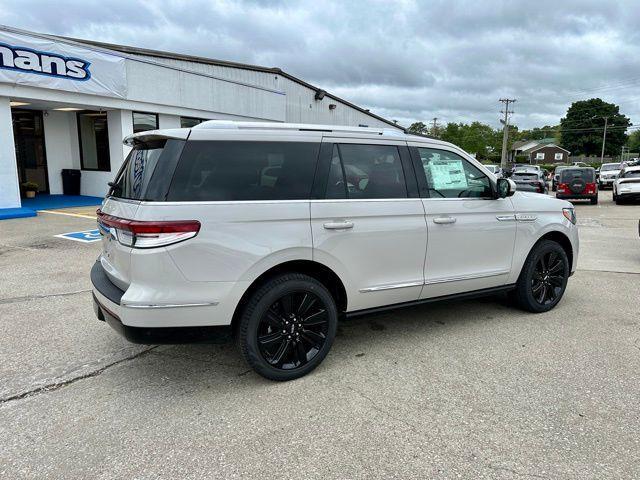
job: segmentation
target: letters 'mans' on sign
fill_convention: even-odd
[[[29,73],[77,81],[88,81],[91,77],[91,73],[89,69],[90,62],[78,58],[66,57],[58,54],[36,50],[24,47],[8,45],[4,43],[0,43],[0,68],[23,73]]]

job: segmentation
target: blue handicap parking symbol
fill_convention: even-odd
[[[89,243],[99,241],[101,237],[98,229],[90,230],[77,232],[73,232],[56,235],[54,236],[58,237],[81,242],[85,243]]]

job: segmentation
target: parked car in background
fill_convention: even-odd
[[[523,167],[515,171],[510,178],[516,183],[518,190],[523,191],[527,191],[547,194],[548,190],[547,184],[543,174],[540,170],[533,168],[524,169]]]
[[[613,187],[613,184],[617,176],[620,172],[622,167],[620,163],[603,163],[600,168],[600,173],[598,179],[598,185],[600,189],[604,189],[607,187]]]
[[[574,208],[569,202],[516,190],[513,180],[497,179],[475,159],[453,144],[383,129],[301,124],[209,121],[192,128],[140,132],[127,137],[126,144],[132,148],[97,213],[103,249],[91,271],[95,315],[133,342],[151,344],[211,340],[212,330],[223,329],[234,336],[243,359],[259,374],[272,380],[290,380],[309,373],[323,361],[333,344],[339,318],[462,296],[507,292],[523,310],[546,313],[557,305],[577,264],[579,239]]]
[[[552,191],[556,191],[560,173],[563,169],[570,168],[570,166],[564,165],[562,166],[557,166],[554,171],[552,177]]]
[[[563,199],[569,199],[574,200],[581,199],[590,200],[592,204],[598,204],[598,190],[595,175],[595,169],[591,167],[569,167],[561,170],[559,176],[557,187],[556,198]]]
[[[498,178],[502,178],[504,176],[502,168],[498,165],[484,165],[485,169],[486,168]]]
[[[636,200],[634,201],[640,200],[640,166],[631,166],[623,169],[618,175],[613,185],[613,199],[618,205],[627,201]]]
[[[589,165],[587,163],[579,161],[572,163],[572,166],[577,167],[589,167]]]

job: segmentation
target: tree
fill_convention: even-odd
[[[629,118],[619,112],[619,106],[604,101],[598,98],[574,102],[569,108],[565,117],[561,119],[560,128],[562,146],[570,151],[575,155],[597,156],[601,154],[603,135],[606,117],[607,127],[605,155],[614,155],[619,153],[622,146],[627,142],[626,128],[631,125]]]
[[[502,139],[502,133],[488,125],[477,121],[470,124],[458,123],[450,123],[440,130],[440,138],[456,145],[468,152],[476,155],[480,159],[486,159],[500,151]]]
[[[640,152],[640,130],[636,130],[628,136],[628,140],[627,145],[629,147],[629,151],[635,153],[636,153]]]
[[[556,142],[556,143],[560,143],[560,125],[550,126],[545,125],[544,127],[534,127],[533,129],[520,131],[516,134],[517,140],[526,140],[530,141],[537,140],[541,140],[547,138],[554,137]]]
[[[408,127],[407,131],[412,134],[416,134],[425,135],[428,133],[428,127],[422,122],[415,122]]]

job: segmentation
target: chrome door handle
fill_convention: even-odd
[[[452,224],[456,222],[456,218],[447,216],[445,217],[439,217],[433,218],[433,222],[437,224]]]
[[[344,221],[340,222],[328,222],[323,224],[324,229],[334,230],[352,229],[354,225],[353,222],[347,221]]]

